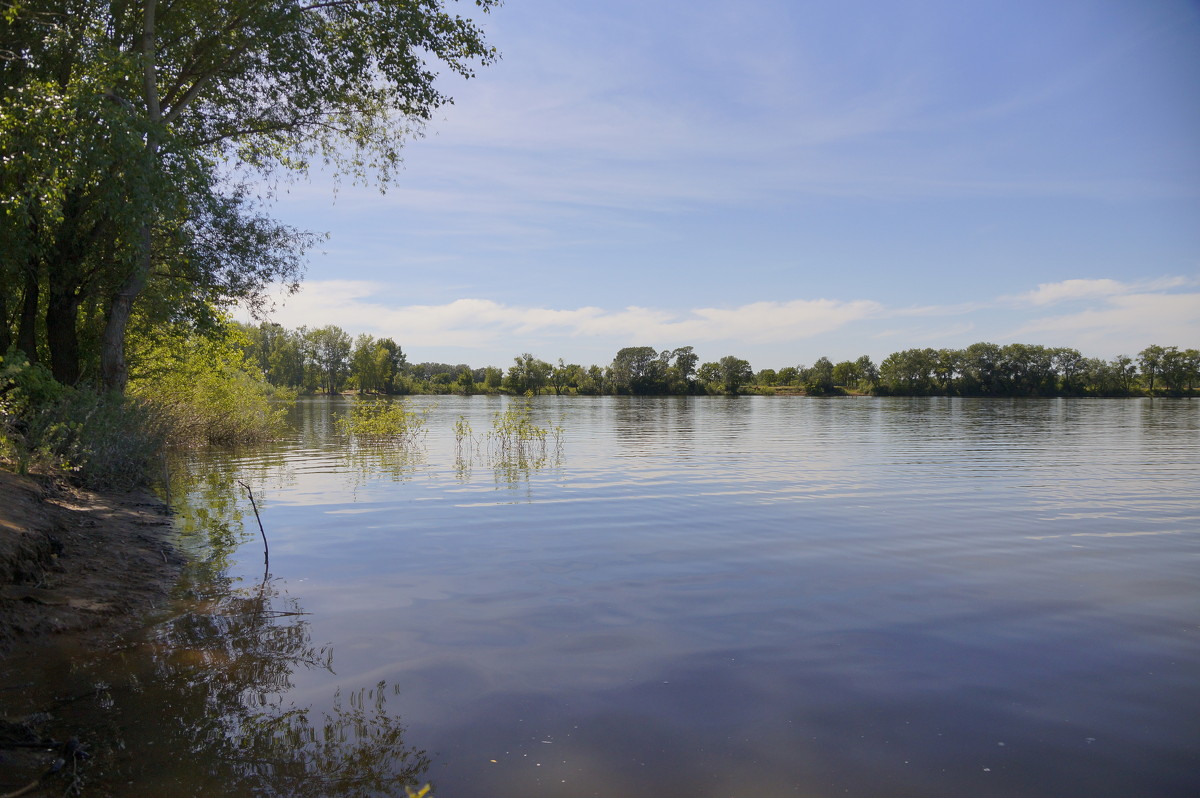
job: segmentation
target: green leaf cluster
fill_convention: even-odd
[[[84,391],[58,383],[45,367],[31,363],[18,352],[0,358],[0,460],[19,473],[61,474],[86,487],[128,489],[140,483],[161,444],[161,422],[154,408],[129,397]]]
[[[389,184],[399,164],[401,147],[448,100],[436,78],[439,67],[466,77],[497,57],[476,23],[446,10],[447,0],[236,0],[20,0],[5,4],[0,15],[0,352],[15,344],[33,363],[45,362],[60,383],[92,383],[123,391],[129,375],[125,352],[130,325],[138,313],[161,324],[205,320],[207,312],[237,303],[260,310],[272,285],[296,286],[313,235],[277,222],[265,211],[279,178],[300,176],[315,165],[351,179]],[[477,0],[475,8],[487,12],[498,0]]]
[[[380,398],[359,398],[354,401],[348,414],[337,419],[337,427],[342,434],[349,435],[372,442],[395,442],[401,445],[414,445],[425,432],[425,424],[428,410],[418,411],[409,409],[403,398],[388,399]]]
[[[183,326],[160,328],[157,337],[136,338],[133,344],[137,367],[129,386],[129,395],[155,408],[168,441],[175,444],[192,445],[250,443],[274,437],[285,427],[286,414],[296,394],[270,386],[244,352],[246,341],[239,328],[225,325],[202,334]]]

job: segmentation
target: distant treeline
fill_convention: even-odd
[[[1135,357],[1121,356],[1110,361],[1085,357],[1075,349],[1034,345],[978,343],[963,349],[911,349],[893,353],[877,366],[868,356],[836,363],[823,356],[812,364],[754,371],[747,360],[731,355],[702,364],[691,346],[661,351],[649,346],[622,348],[608,365],[554,364],[524,352],[507,369],[431,362],[411,363],[395,340],[364,335],[354,338],[337,326],[291,329],[265,322],[258,326],[241,325],[246,355],[273,385],[311,392],[333,393],[351,390],[367,393],[394,394],[496,393],[523,394],[637,395],[773,393],[983,396],[1097,396],[1188,395],[1200,388],[1200,350],[1150,345]]]

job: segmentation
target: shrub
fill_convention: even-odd
[[[269,385],[258,369],[249,362],[239,345],[236,330],[226,330],[224,335],[190,335],[182,338],[164,339],[162,343],[141,353],[141,359],[147,364],[130,383],[129,394],[154,407],[161,421],[165,436],[170,443],[188,445],[249,443],[275,437],[284,427],[287,410],[295,398],[294,392]]]
[[[406,445],[415,445],[425,433],[425,421],[429,410],[417,411],[409,410],[405,401],[401,399],[356,398],[348,415],[338,418],[336,423],[340,432],[370,441],[379,442],[391,441]]]
[[[18,473],[40,472],[58,473],[85,487],[128,489],[144,481],[149,464],[162,444],[161,426],[153,409],[136,400],[113,394],[105,394],[60,385],[42,365],[31,365],[21,353],[11,353],[0,359],[0,456],[15,468]]]

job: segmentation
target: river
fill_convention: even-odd
[[[294,433],[268,447],[197,452],[172,461],[172,496],[182,539],[195,559],[172,610],[119,652],[77,664],[77,678],[112,691],[118,767],[106,777],[128,795],[394,795],[429,782],[442,798],[622,796],[1195,796],[1200,784],[1200,402],[1182,400],[727,397],[679,398],[534,398],[528,412],[548,435],[519,453],[489,436],[498,412],[521,407],[522,399],[411,397],[406,405],[425,414],[425,432],[407,446],[373,444],[341,435],[334,422],[349,400],[301,400],[292,415]],[[269,564],[252,509],[238,479],[252,488],[269,544]]]

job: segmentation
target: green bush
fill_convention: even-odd
[[[149,464],[161,445],[160,426],[152,409],[137,401],[114,394],[106,395],[62,385],[55,381],[44,366],[30,364],[22,353],[10,353],[0,360],[0,456],[19,473],[39,472],[61,474],[86,487],[128,489],[144,481]]]
[[[240,347],[237,330],[226,330],[224,335],[191,335],[175,338],[163,338],[161,342],[140,352],[139,359],[145,364],[130,382],[129,394],[153,407],[160,420],[166,439],[173,444],[189,445],[250,443],[275,437],[284,427],[287,410],[296,397],[293,392],[271,386],[248,360]]]
[[[404,399],[368,399],[358,398],[354,402],[348,415],[338,418],[336,423],[340,432],[370,441],[380,442],[392,441],[405,445],[413,445],[424,435],[427,412],[409,410]]]

